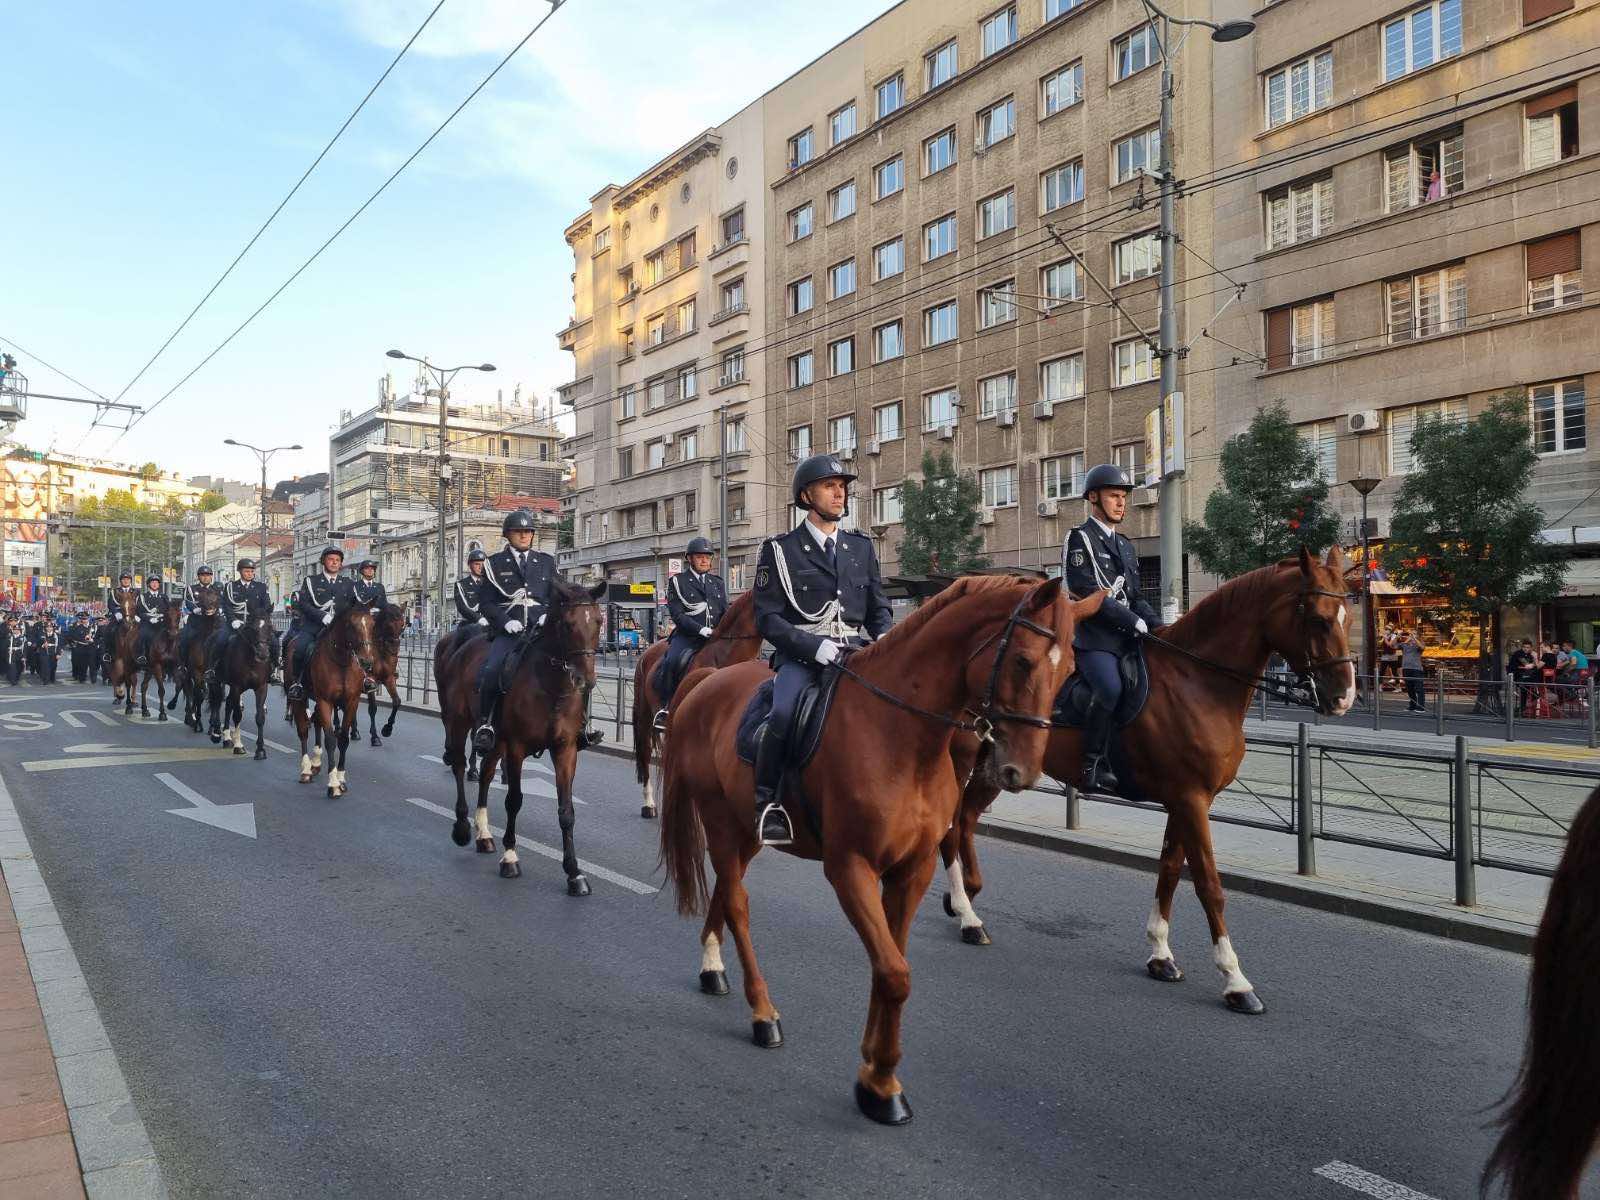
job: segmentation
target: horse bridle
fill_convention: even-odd
[[[553,622],[547,621],[544,627],[537,631],[537,636],[530,636],[527,640],[527,652],[560,667],[566,675],[572,693],[582,693],[586,683],[572,658],[597,657],[598,649],[566,649],[558,655],[537,644],[547,632],[553,629]],[[561,605],[563,611],[569,607],[589,607],[598,611],[599,604],[591,600]],[[557,699],[568,692],[558,693]]]

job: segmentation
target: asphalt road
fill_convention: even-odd
[[[408,713],[383,749],[352,748],[346,798],[296,783],[296,758],[274,749],[265,763],[229,756],[177,724],[102,723],[106,692],[63,687],[0,692],[0,764],[175,1196],[531,1196],[1348,1197],[1362,1193],[1313,1172],[1340,1162],[1437,1200],[1471,1195],[1489,1143],[1484,1113],[1513,1077],[1520,1042],[1525,960],[1240,895],[1228,907],[1236,949],[1269,1009],[1260,1019],[1225,1012],[1200,909],[1185,885],[1172,940],[1188,980],[1167,986],[1145,978],[1143,928],[1153,883],[1145,874],[985,840],[983,912],[996,944],[965,947],[931,891],[913,927],[903,1077],[917,1120],[901,1130],[860,1118],[850,1098],[868,986],[865,956],[816,867],[767,852],[750,871],[754,935],[787,1035],[778,1052],[754,1048],[731,949],[731,997],[699,994],[697,924],[677,917],[670,898],[591,875],[592,897],[568,898],[558,863],[524,852],[522,879],[500,880],[493,858],[451,845],[448,818],[408,800],[453,802],[433,720]],[[589,753],[578,769],[578,854],[623,878],[656,885],[656,825],[640,821],[630,764]],[[192,805],[161,773],[214,804],[251,804],[256,837],[169,813]],[[523,836],[558,846],[553,799],[533,793],[524,809]],[[275,695],[267,736],[291,744]]]

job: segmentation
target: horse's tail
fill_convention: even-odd
[[[1485,1167],[1480,1185],[1485,1195],[1499,1176],[1505,1179],[1508,1200],[1564,1200],[1577,1196],[1580,1176],[1600,1131],[1600,1031],[1594,1016],[1600,1009],[1600,974],[1594,970],[1600,955],[1600,791],[1598,787],[1579,811],[1569,833],[1566,849],[1555,873],[1534,945],[1529,998],[1529,1030],[1522,1065],[1499,1120],[1502,1133]]]
[[[686,740],[667,738],[663,758],[663,794],[661,798],[661,861],[674,885],[679,915],[692,916],[704,913],[709,897],[705,860],[707,844],[704,828],[687,780],[677,766],[678,757],[688,752],[680,743]],[[692,674],[680,684],[672,706],[674,715],[690,692],[712,672],[703,671]]]
[[[636,780],[642,786],[649,783],[655,736],[654,725],[654,713],[650,710],[648,680],[648,673],[644,668],[645,658],[641,656],[636,672],[633,694],[632,721]]]

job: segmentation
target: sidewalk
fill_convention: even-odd
[[[1453,754],[1455,734],[1440,736],[1432,732],[1386,728],[1381,731],[1328,724],[1316,725],[1308,723],[1312,742],[1356,749],[1379,747],[1394,750],[1414,750],[1447,756]],[[1600,751],[1573,744],[1534,741],[1508,741],[1490,736],[1468,736],[1468,751],[1474,758],[1537,763],[1558,763],[1590,768],[1600,784]],[[1245,736],[1294,743],[1298,724],[1284,720],[1250,717],[1245,720]]]

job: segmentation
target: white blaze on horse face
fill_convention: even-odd
[[[1169,942],[1169,921],[1161,915],[1159,900],[1153,904],[1146,928],[1146,936],[1151,948],[1150,961],[1171,961],[1173,957]]]
[[[1048,657],[1052,667],[1058,667],[1061,657],[1061,650],[1059,645],[1052,645]]]
[[[1347,676],[1348,682],[1335,704],[1333,715],[1341,716],[1352,710],[1357,694],[1355,669],[1352,664],[1345,664],[1340,667],[1341,675]]]
[[[712,971],[720,972],[724,970],[724,966],[720,951],[720,941],[715,933],[707,935],[702,947],[702,953],[701,972]]]
[[[1214,961],[1218,969],[1225,977],[1224,994],[1238,994],[1253,991],[1252,986],[1241,970],[1238,958],[1231,945],[1231,940],[1225,935],[1214,944]]]
[[[490,839],[489,820],[489,812],[487,806],[475,808],[475,821],[478,839]]]
[[[1341,628],[1345,626],[1347,619],[1346,605],[1340,604],[1337,614],[1337,620]]]
[[[960,858],[955,858],[948,866],[947,873],[950,890],[950,903],[959,920],[962,929],[982,926],[981,920],[977,915],[964,886],[964,871]]]

